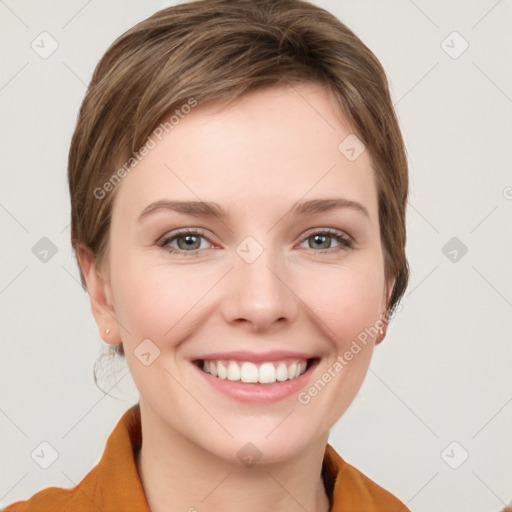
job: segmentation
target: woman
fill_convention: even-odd
[[[364,380],[375,345],[385,338],[387,322],[407,287],[405,215],[408,190],[407,162],[384,71],[371,51],[333,15],[303,0],[202,0],[164,9],[129,30],[114,42],[97,66],[81,110],[70,148],[68,173],[72,211],[72,243],[101,337],[126,360],[140,395],[139,402],[125,413],[109,438],[102,459],[74,489],[49,488],[7,507],[6,511],[94,510],[109,511],[227,510],[390,511],[408,510],[404,503],[348,463],[327,443],[330,429],[349,407]]]

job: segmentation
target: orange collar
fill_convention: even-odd
[[[126,411],[108,438],[104,452],[100,461],[83,479],[78,485],[71,489],[52,487],[40,491],[27,500],[14,503],[5,508],[3,512],[53,512],[57,510],[72,510],[76,512],[89,512],[93,510],[104,512],[151,512],[149,508],[134,457],[140,449],[142,441],[140,406],[138,402]],[[331,504],[330,512],[409,512],[406,506],[399,500],[342,459],[330,444],[326,444],[322,470],[322,475],[327,495]]]

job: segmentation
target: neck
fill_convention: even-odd
[[[311,444],[293,459],[277,463],[248,467],[222,459],[194,444],[168,428],[159,428],[152,424],[151,429],[146,431],[142,420],[143,443],[136,456],[136,464],[151,512],[162,512],[170,510],[239,512],[242,505],[245,512],[268,510],[282,512],[300,508],[313,512],[329,512],[330,505],[321,474],[323,458],[327,439],[320,439]]]

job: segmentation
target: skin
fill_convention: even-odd
[[[123,344],[128,365],[140,395],[143,442],[137,464],[151,510],[241,510],[252,511],[329,510],[329,504],[320,473],[329,431],[355,398],[369,366],[376,339],[371,337],[365,347],[306,405],[300,404],[295,395],[272,404],[246,404],[226,397],[201,380],[190,360],[203,352],[243,350],[253,351],[294,350],[317,354],[321,359],[309,380],[310,386],[325,373],[365,328],[374,325],[385,310],[392,279],[386,282],[380,237],[376,183],[368,150],[351,163],[337,147],[352,130],[333,108],[326,89],[316,84],[303,84],[299,87],[279,86],[250,93],[225,109],[215,102],[195,107],[118,186],[112,212],[109,248],[105,269],[97,269],[89,250],[79,251],[79,261],[87,282],[92,311],[105,343]],[[147,205],[159,199],[214,201],[231,213],[224,221],[159,210],[138,223],[137,218]],[[339,196],[361,203],[370,215],[346,208],[299,217],[285,215],[295,201]],[[171,253],[157,242],[175,229],[201,227],[206,234],[189,250],[183,237],[168,243],[175,249],[188,250],[187,254]],[[149,339],[160,349],[160,356],[146,367],[133,353],[143,339]],[[263,247],[263,253],[249,265],[235,250],[250,235]],[[251,468],[242,465],[236,454],[250,440],[263,454],[259,462]],[[314,236],[330,226],[350,236],[355,243],[349,249],[333,238],[316,241]]]

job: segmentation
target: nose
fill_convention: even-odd
[[[259,332],[282,328],[283,324],[293,322],[298,313],[300,300],[294,293],[290,275],[281,259],[272,250],[265,248],[261,254],[253,261],[249,262],[235,252],[233,270],[227,275],[227,282],[224,289],[225,293],[221,305],[221,312],[224,318],[228,323],[243,326],[253,332]]]

